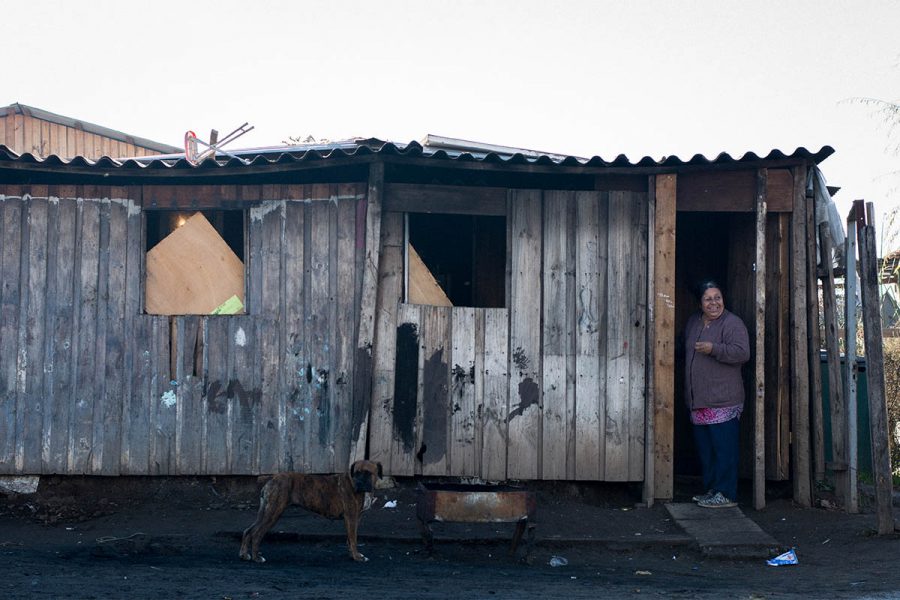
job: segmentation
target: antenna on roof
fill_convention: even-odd
[[[223,146],[237,139],[255,128],[247,123],[245,123],[224,137],[222,140],[218,140],[218,131],[212,129],[209,144],[199,139],[193,131],[189,130],[185,133],[184,139],[185,157],[188,162],[195,166],[207,158],[214,157],[217,152],[221,152],[229,157],[237,159],[246,165],[249,161],[222,149]],[[198,143],[206,148],[202,152],[198,152]]]

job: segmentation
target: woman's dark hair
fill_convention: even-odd
[[[719,289],[724,296],[724,288],[716,281],[711,279],[707,279],[702,281],[695,286],[695,294],[698,300],[702,300],[703,295],[706,290],[713,288]]]

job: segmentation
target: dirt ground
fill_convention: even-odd
[[[360,532],[366,564],[349,560],[341,522],[328,521],[300,509],[289,509],[264,542],[265,565],[238,560],[239,532],[253,521],[256,508],[255,482],[250,479],[110,479],[44,478],[37,494],[0,496],[0,598],[322,598],[373,597],[396,598],[535,598],[556,599],[651,596],[673,598],[900,598],[900,537],[874,535],[875,520],[871,510],[855,516],[824,508],[802,509],[774,493],[763,512],[742,505],[744,512],[785,547],[797,549],[798,566],[769,567],[763,559],[723,559],[704,556],[670,517],[663,506],[636,507],[637,491],[627,486],[544,486],[538,489],[538,515],[530,563],[507,553],[513,526],[484,524],[435,524],[435,552],[424,552],[415,519],[414,481],[402,481],[392,489],[379,490],[376,503],[363,517]],[[681,485],[675,500],[686,501],[692,489]],[[566,566],[550,566],[553,556],[565,558]]]

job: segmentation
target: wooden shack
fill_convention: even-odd
[[[28,153],[36,157],[45,158],[52,156],[67,159],[82,157],[95,160],[104,157],[134,157],[163,154],[184,151],[176,147],[152,141],[88,122],[60,115],[41,109],[17,103],[0,108],[0,144],[19,154]]]
[[[395,144],[372,140],[263,150],[199,164],[162,157],[133,160],[41,159],[0,149],[0,474],[235,475],[290,470],[341,472],[355,456],[379,460],[393,476],[473,477],[491,480],[643,481],[647,499],[672,497],[674,472],[692,467],[681,402],[677,333],[696,304],[687,291],[698,277],[712,276],[726,281],[726,305],[746,321],[756,346],[747,370],[746,475],[764,487],[764,479],[794,481],[796,498],[808,503],[810,491],[810,400],[818,351],[810,285],[816,271],[806,173],[833,152],[830,148],[758,155],[628,160],[584,159],[431,138],[424,143]],[[237,314],[148,314],[146,256],[178,217],[199,212],[210,221],[243,265],[243,309]],[[447,298],[433,303],[421,294],[423,276]],[[182,259],[189,274],[196,258],[188,251]]]

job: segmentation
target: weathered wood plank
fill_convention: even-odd
[[[628,358],[630,371],[628,405],[628,480],[639,481],[644,478],[646,439],[645,425],[646,421],[647,358],[648,282],[648,223],[649,213],[647,192],[625,192],[628,203],[632,250],[628,253],[630,273],[627,305],[630,310],[628,322]]]
[[[123,431],[127,432],[123,440],[123,458],[122,473],[130,475],[143,475],[151,473],[150,462],[152,443],[151,424],[152,420],[154,391],[154,349],[155,345],[153,323],[153,318],[142,315],[131,315],[131,329],[133,337],[129,347],[134,348],[131,355],[132,373],[129,402],[126,406],[126,425]]]
[[[378,298],[374,361],[374,376],[370,416],[369,450],[371,459],[382,463],[385,469],[390,473],[390,460],[392,421],[391,413],[393,402],[394,378],[394,362],[396,354],[396,322],[397,308],[402,294],[403,268],[403,217],[402,213],[384,212],[383,216]]]
[[[202,451],[201,441],[203,428],[202,417],[203,348],[205,333],[205,318],[198,316],[180,316],[175,318],[177,335],[174,341],[177,351],[177,363],[175,377],[176,409],[175,442],[176,461],[175,468],[177,473],[183,475],[196,473],[201,463]]]
[[[126,188],[126,218],[125,261],[124,318],[125,322],[124,337],[124,386],[122,404],[123,417],[120,467],[123,474],[146,473],[148,453],[147,444],[147,401],[139,386],[140,376],[145,360],[142,355],[147,336],[139,337],[141,306],[141,298],[144,249],[142,244],[143,234],[142,216],[140,212],[140,189],[137,185]],[[69,143],[73,144],[73,138],[69,135]]]
[[[508,211],[509,217],[508,228],[511,247],[510,312],[509,398],[508,427],[509,444],[507,474],[512,479],[540,479],[541,453],[541,399],[542,385],[541,329],[538,325],[541,318],[541,282],[540,275],[542,232],[542,198],[540,190],[516,190],[510,192]]]
[[[449,409],[450,435],[448,448],[451,475],[462,476],[476,476],[475,430],[475,309],[470,307],[455,307],[451,309],[451,368]]]
[[[228,475],[228,463],[229,429],[227,388],[229,383],[229,356],[232,343],[228,336],[228,322],[231,316],[210,316],[206,320],[204,375],[205,381],[201,402],[203,418],[202,442],[201,446],[202,458],[200,472],[213,475]]]
[[[678,211],[745,212],[753,212],[756,190],[755,171],[747,169],[742,170],[683,173],[678,176],[677,183]]]
[[[358,201],[356,243],[358,252],[362,251],[361,284],[358,304],[359,318],[353,377],[353,407],[350,461],[365,458],[371,409],[374,405],[373,388],[373,372],[374,368],[373,349],[375,345],[376,325],[376,312],[379,283],[382,214],[381,209],[384,181],[384,162],[375,162],[370,167],[366,202]]]
[[[6,197],[0,204],[2,208],[2,236],[0,236],[0,296],[0,356],[9,357],[18,357],[18,346],[21,293],[20,274],[22,234],[22,217],[24,202],[20,197]],[[17,383],[18,379],[17,360],[8,357],[0,366],[0,473],[9,474],[15,473]]]
[[[310,430],[308,453],[313,471],[327,473],[332,472],[333,456],[333,432],[332,389],[334,382],[332,370],[334,295],[332,284],[332,254],[335,247],[337,214],[333,202],[314,202],[309,205],[307,225],[310,229],[310,302],[308,310],[308,332],[312,369],[312,411],[309,416]],[[318,198],[328,194],[328,190],[316,191],[320,186],[313,186],[313,195]]]
[[[574,436],[576,440],[575,460],[576,464],[575,478],[581,480],[602,480],[601,460],[604,446],[600,439],[602,404],[599,376],[600,366],[600,351],[599,346],[602,324],[600,311],[606,300],[600,298],[599,236],[601,227],[606,228],[606,223],[600,223],[599,215],[601,198],[599,192],[577,192],[576,197],[576,208],[577,214],[575,230],[576,246],[576,263],[575,340],[576,374],[575,388],[576,400],[576,418]]]
[[[805,193],[806,167],[793,168],[794,184],[794,202],[791,226],[792,245],[791,270],[791,336],[793,340],[791,392],[792,452],[793,474],[792,479],[794,501],[803,506],[811,506],[811,495],[809,403],[809,360],[807,330],[807,256],[806,197]]]
[[[127,253],[122,251],[123,244],[127,244],[128,221],[127,208],[120,200],[127,194],[122,188],[112,188],[110,195],[106,243],[107,279],[107,300],[105,313],[99,316],[107,322],[106,331],[104,373],[105,382],[104,397],[104,410],[102,416],[104,448],[99,472],[104,475],[118,475],[121,469],[121,451],[125,395],[127,390],[125,351],[128,340],[125,336],[126,311]]]
[[[152,321],[152,337],[153,339],[150,408],[150,475],[176,475],[176,434],[177,392],[171,362],[171,349],[176,344],[177,334],[174,330],[172,317],[154,317]]]
[[[286,424],[282,422],[281,363],[283,354],[281,326],[282,309],[281,284],[283,275],[281,270],[286,206],[285,201],[266,200],[258,213],[262,220],[260,231],[263,237],[258,257],[259,269],[253,273],[261,277],[262,283],[259,300],[258,337],[261,374],[259,417],[257,427],[258,470],[264,473],[278,472],[282,464],[282,433]]]
[[[450,368],[451,354],[450,307],[421,306],[422,334],[421,350],[424,355],[423,371],[422,411],[422,442],[416,454],[422,456],[422,474],[428,476],[439,476],[448,475],[450,467],[448,446],[450,442]]]
[[[16,465],[21,473],[39,473],[42,459],[42,447],[44,364],[44,347],[46,315],[47,228],[48,210],[47,191],[33,188],[32,193],[38,195],[31,197],[27,204],[26,228],[22,241],[23,290],[22,299],[24,303],[19,328],[19,349],[17,370],[20,376],[18,392]]]
[[[286,206],[284,243],[285,315],[284,319],[286,352],[284,368],[286,417],[285,454],[285,470],[309,471],[309,464],[305,449],[305,440],[309,434],[306,420],[309,409],[309,384],[306,375],[310,362],[306,333],[306,310],[308,299],[308,281],[306,265],[309,259],[307,255],[304,234],[305,230],[306,206],[298,202],[289,202]]]
[[[490,481],[504,481],[507,477],[508,418],[509,376],[508,346],[509,342],[509,313],[507,309],[483,309],[484,319],[483,358],[483,404],[481,429],[482,433],[481,476]]]
[[[91,472],[98,473],[102,471],[105,443],[104,416],[107,411],[106,387],[107,387],[105,358],[107,341],[107,308],[109,297],[109,224],[110,218],[109,187],[98,188],[94,197],[99,204],[99,230],[98,245],[95,251],[98,252],[96,282],[97,287],[96,326],[95,346],[90,351],[96,353],[93,410],[92,417],[91,462],[90,466]]]
[[[76,371],[74,397],[69,444],[69,473],[90,473],[93,435],[92,424],[96,394],[97,360],[96,349],[98,292],[99,242],[99,204],[91,198],[97,198],[96,188],[85,185],[79,199],[78,226],[75,260],[75,297],[77,336],[76,349]]]
[[[761,511],[765,506],[765,393],[766,389],[765,362],[766,334],[765,330],[766,310],[766,249],[767,243],[766,234],[768,173],[766,169],[758,169],[757,174],[755,264],[755,308],[754,312],[755,346],[755,353],[754,377],[755,381],[754,414],[754,476],[753,480],[754,508]]]
[[[73,196],[74,189],[51,188],[51,195],[56,192],[58,200],[50,205],[51,212],[48,219],[48,339],[46,363],[49,367],[45,380],[45,399],[43,436],[44,446],[42,470],[46,473],[66,473],[68,456],[68,426],[72,393],[72,366],[74,359],[71,344],[73,328],[73,258],[75,250],[76,205]],[[63,195],[68,191],[68,197]]]
[[[384,211],[429,213],[491,215],[506,216],[506,189],[488,187],[431,185],[396,183],[387,183],[386,188]]]
[[[791,216],[788,212],[768,216],[767,235],[767,262],[766,320],[765,327],[767,332],[765,353],[767,378],[766,383],[766,466],[767,478],[775,480],[786,480],[789,476],[790,452],[790,345],[789,317],[790,313],[790,268],[789,229]]]
[[[225,392],[232,406],[232,430],[230,471],[234,474],[259,474],[258,463],[256,463],[256,424],[259,418],[259,405],[261,398],[258,354],[259,350],[259,335],[256,325],[258,318],[251,316],[234,316],[229,319],[229,333],[233,356],[232,361],[233,375]]]
[[[334,469],[339,472],[350,462],[354,389],[353,383],[354,357],[357,339],[358,311],[356,304],[358,290],[357,282],[358,262],[356,256],[357,206],[355,196],[355,184],[341,184],[337,189],[339,200],[337,206],[337,242],[335,270],[336,274],[335,349],[333,367],[335,372],[333,390],[334,413],[333,418]]]
[[[420,311],[418,306],[409,304],[401,304],[398,309],[397,319],[395,372],[392,414],[392,428],[391,473],[397,476],[409,476],[414,474],[415,466],[416,441],[419,435],[417,417],[419,412],[420,336]]]
[[[566,479],[566,461],[568,434],[566,393],[567,389],[566,358],[569,345],[568,308],[567,302],[568,212],[572,197],[572,192],[549,192],[544,192],[543,252],[542,353],[542,376],[543,391],[542,418],[541,471],[543,479],[562,480]]]
[[[654,499],[672,499],[674,492],[674,484],[675,352],[675,273],[677,185],[677,175],[670,174],[655,176],[654,265],[654,314],[655,322],[654,343],[654,401],[653,405],[654,481]]]

